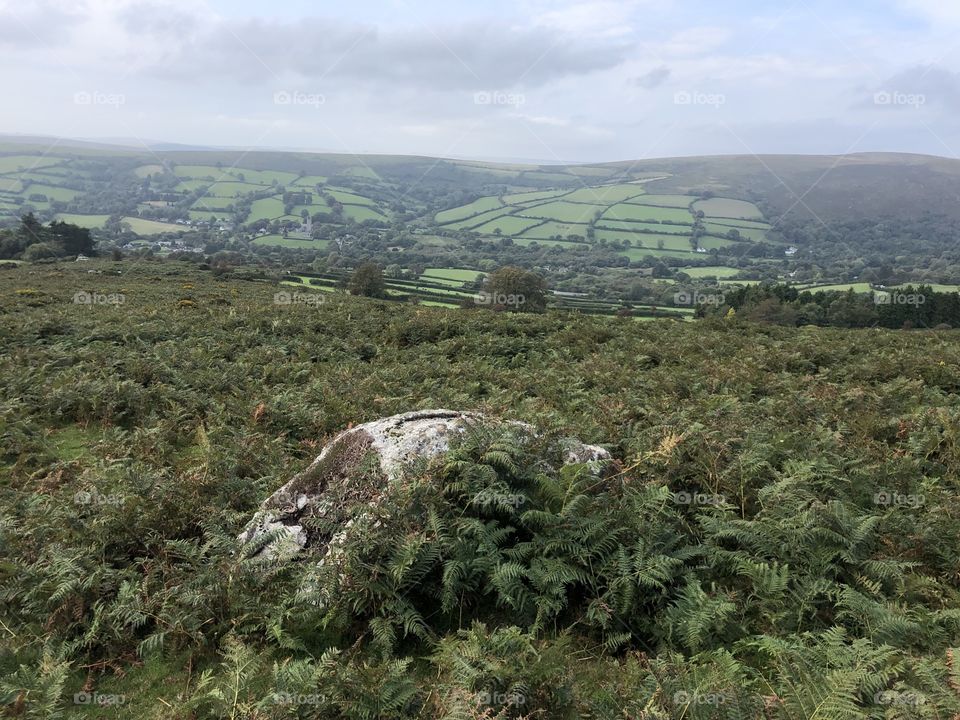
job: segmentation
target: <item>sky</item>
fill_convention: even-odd
[[[951,0],[727,0],[473,0],[313,0],[0,0],[0,133],[246,148],[268,148],[552,162],[588,162],[712,154],[909,152],[956,157],[960,149],[960,4]]]

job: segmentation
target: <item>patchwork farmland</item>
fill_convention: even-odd
[[[650,256],[695,258],[712,250],[746,248],[752,243],[770,242],[767,233],[771,228],[756,205],[742,200],[694,195],[660,194],[650,192],[646,182],[633,181],[566,189],[510,193],[479,198],[467,204],[438,212],[433,218],[442,230],[467,231],[485,239],[512,238],[517,244],[554,243],[589,245],[598,241],[619,244],[621,253],[631,259]]]

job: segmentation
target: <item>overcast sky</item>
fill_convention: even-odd
[[[683,0],[352,0],[273,0],[0,0],[0,132],[88,138],[127,138],[195,144],[552,161],[592,161],[725,153],[838,153],[877,150],[915,152],[956,157],[960,147],[960,4],[954,0]]]

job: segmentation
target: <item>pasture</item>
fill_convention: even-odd
[[[712,198],[705,200],[697,200],[692,207],[694,211],[703,211],[706,217],[757,219],[762,219],[763,215],[757,207],[752,203],[744,201],[726,198]]]
[[[55,220],[76,225],[80,227],[91,229],[98,229],[103,228],[110,216],[103,214],[83,214],[62,213],[55,215]]]
[[[601,219],[605,220],[646,221],[658,222],[667,221],[679,224],[693,224],[693,218],[688,210],[680,208],[663,207],[628,203],[619,203],[608,208]]]
[[[161,234],[171,232],[191,232],[191,228],[180,225],[155,221],[146,219],[128,216],[122,218],[121,222],[129,226],[131,231],[139,235],[147,236]]]

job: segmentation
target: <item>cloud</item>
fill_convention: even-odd
[[[671,76],[671,69],[664,65],[661,65],[637,77],[633,78],[631,82],[635,85],[645,89],[652,89],[659,86]]]
[[[888,110],[918,108],[924,106],[939,107],[952,111],[960,110],[960,74],[935,65],[927,65],[908,68],[890,77],[874,88],[857,106],[861,107],[870,106]]]
[[[100,0],[84,7],[82,18],[74,18],[74,43],[59,48],[77,69],[121,66],[129,73],[212,85],[222,80],[285,86],[289,81],[300,79],[306,87],[337,85],[379,92],[414,89],[419,91],[486,90],[539,86],[561,78],[614,68],[625,60],[632,46],[625,39],[579,32],[546,22],[512,24],[503,19],[465,20],[444,24],[385,26],[342,17],[306,17],[292,21],[249,17],[221,17],[200,6],[192,6],[178,0]],[[0,43],[7,37],[40,51],[41,43],[5,21],[4,5],[0,5]],[[50,14],[36,13],[38,26],[50,20],[49,32],[60,21],[50,5]]]
[[[65,40],[82,17],[78,10],[55,0],[40,0],[29,3],[16,3],[0,0],[0,45],[17,46],[53,46]]]

